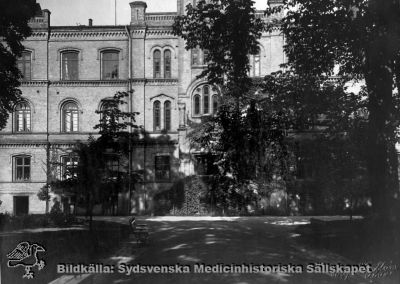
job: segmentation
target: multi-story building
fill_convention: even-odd
[[[205,52],[201,50],[186,50],[184,40],[171,33],[175,16],[184,13],[188,0],[177,0],[177,13],[146,13],[146,3],[139,1],[131,2],[131,24],[114,26],[95,26],[90,19],[88,25],[72,26],[50,26],[51,12],[43,9],[29,22],[34,32],[24,41],[25,51],[17,63],[24,77],[21,84],[22,100],[17,103],[6,127],[0,133],[0,210],[15,214],[26,213],[45,213],[45,202],[38,200],[37,193],[48,181],[49,161],[54,159],[67,166],[77,162],[68,154],[77,140],[86,141],[89,135],[95,135],[99,132],[92,127],[99,123],[99,115],[94,112],[101,109],[103,102],[119,91],[131,91],[127,110],[141,113],[136,118],[136,124],[142,126],[149,138],[133,145],[132,168],[145,170],[143,181],[135,185],[134,193],[121,193],[118,197],[118,213],[141,212],[151,208],[154,194],[170,187],[175,180],[195,173],[196,150],[190,149],[187,136],[191,124],[198,122],[200,117],[213,114],[218,106],[218,89],[197,78],[205,66]],[[271,33],[264,33],[260,41],[260,53],[251,57],[252,67],[250,73],[256,77],[278,70],[280,64],[284,62],[283,35],[277,30]],[[271,5],[280,1],[270,1]],[[265,17],[261,11],[258,16]]]

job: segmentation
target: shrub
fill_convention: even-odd
[[[207,192],[207,186],[201,178],[197,176],[191,176],[175,182],[169,190],[157,194],[154,198],[155,202],[154,211],[156,215],[164,215],[168,214],[175,215],[204,215],[209,214],[205,204],[205,200]]]
[[[60,202],[57,200],[56,200],[50,211],[50,219],[54,225],[59,226],[64,225],[65,223],[65,219],[64,215],[62,211]]]

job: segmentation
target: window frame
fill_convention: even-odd
[[[161,71],[162,73],[161,58],[161,50],[159,49],[157,49],[153,51],[153,78],[158,79],[160,79],[162,76]],[[157,58],[156,56],[157,53]]]
[[[100,76],[101,80],[118,80],[120,77],[120,71],[119,73],[120,65],[120,51],[118,50],[108,49],[100,52],[100,62],[101,66],[100,71]],[[105,68],[105,64],[104,61],[111,62],[116,62],[117,64],[117,73],[116,78],[113,78],[112,76],[109,78],[105,78],[104,73]],[[105,54],[115,54],[117,58],[116,60],[105,60],[104,57]]]
[[[79,58],[80,52],[76,50],[64,50],[60,52],[60,63],[61,61],[60,68],[60,80],[63,81],[74,81],[79,80]],[[64,56],[68,54],[75,54],[76,56],[76,61],[75,59],[70,62],[75,62],[76,66],[76,78],[66,78],[66,73],[64,73]]]
[[[153,102],[153,130],[154,132],[158,132],[162,130],[161,125],[161,102],[158,100],[157,100]]]
[[[62,155],[60,158],[61,162],[60,180],[65,180],[69,179],[66,177],[67,168],[77,168],[79,162],[79,158],[76,154],[72,153],[66,155]],[[72,165],[67,165],[67,163],[65,162],[67,159],[71,162],[72,160]],[[73,176],[77,177],[77,173],[73,173]]]
[[[24,100],[19,102],[14,106],[13,116],[14,114],[14,123],[13,132],[16,133],[31,133],[32,131],[32,109],[30,105],[27,101]],[[19,126],[19,114],[22,113],[22,120],[23,128],[22,130],[18,130]],[[23,105],[22,104],[26,106],[28,110],[18,109],[17,109],[19,105]]]
[[[13,182],[27,182],[31,181],[32,177],[32,157],[29,155],[22,154],[24,155],[19,155],[13,156]],[[18,174],[18,169],[19,167],[23,169],[21,169],[21,174],[22,178],[20,179],[17,178]],[[26,169],[28,169],[28,178],[24,178]],[[22,164],[18,166],[18,160],[16,159],[22,159]],[[29,164],[25,164],[27,158],[28,160],[29,158]]]
[[[165,131],[171,131],[171,121],[172,115],[171,117],[172,112],[171,105],[171,101],[167,100],[164,103],[164,121],[164,125],[163,127]]]
[[[172,63],[172,53],[170,49],[166,49],[163,54],[164,64],[164,78],[169,79],[172,77],[172,66],[171,61]],[[169,54],[169,57],[167,57],[167,54]]]
[[[220,96],[218,91],[215,86],[205,83],[197,86],[193,89],[192,94],[192,117],[197,117],[213,115],[217,112],[214,109],[214,101],[213,99],[216,95],[217,99],[217,110],[219,105],[219,101],[218,100]]]
[[[21,80],[24,81],[31,81],[32,79],[32,51],[27,50],[23,50],[21,54],[21,57],[17,58],[17,66],[22,75]],[[26,60],[25,56],[23,55],[29,55],[29,60]],[[29,62],[29,71],[27,67],[27,66],[27,62]],[[26,77],[27,72],[29,74],[29,78]],[[19,65],[20,63],[22,64],[22,68],[21,69]]]
[[[170,181],[171,179],[171,156],[168,154],[156,154],[154,157],[154,177],[155,181],[160,182]],[[158,159],[164,159],[168,160],[168,163],[165,163],[165,161],[162,161],[162,163],[157,163]],[[160,171],[166,171],[167,174],[160,174]]]
[[[105,154],[104,159],[105,157],[105,162],[104,166],[105,166],[106,177],[111,179],[116,180],[119,178],[120,178],[121,170],[121,165],[120,156],[117,154]],[[116,171],[115,169],[116,167]]]
[[[73,101],[67,101],[62,104],[61,109],[61,121],[62,125],[61,130],[62,133],[78,133],[79,131],[79,106],[77,102]],[[67,111],[72,113],[72,114],[76,114],[76,119],[74,119],[73,115],[71,117],[69,130],[67,130],[67,121],[66,117]],[[69,105],[75,105],[76,109],[70,109],[72,110],[67,109],[68,104]],[[74,120],[76,121],[76,127],[74,127],[74,123],[73,125]],[[77,128],[76,129],[76,130],[73,129]]]

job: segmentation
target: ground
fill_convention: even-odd
[[[221,218],[184,218],[170,217],[168,218],[148,218],[138,222],[148,224],[150,231],[150,241],[148,245],[137,245],[133,237],[121,245],[114,254],[102,262],[117,265],[122,263],[148,265],[173,265],[178,264],[190,266],[192,271],[195,263],[216,264],[246,264],[267,265],[280,264],[306,265],[311,263],[348,264],[359,264],[331,251],[307,245],[301,241],[296,230],[297,225],[310,222],[308,217],[243,217]],[[142,283],[175,283],[222,283],[238,284],[255,283],[313,283],[317,284],[328,283],[395,283],[381,274],[379,278],[369,277],[359,274],[352,276],[348,274],[343,275],[332,275],[316,273],[270,273],[266,272],[249,274],[221,273],[158,274],[148,273],[127,275],[126,273],[102,274],[95,274],[93,283]],[[127,222],[128,218],[118,217],[110,220],[116,222]],[[375,268],[378,263],[371,263]]]

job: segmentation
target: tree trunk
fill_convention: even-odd
[[[396,216],[395,207],[395,197],[399,190],[398,177],[398,164],[397,155],[395,147],[396,141],[394,118],[395,111],[392,87],[393,79],[393,53],[388,44],[390,38],[386,35],[378,36],[369,44],[366,54],[366,84],[368,89],[369,99],[368,105],[369,115],[367,164],[369,177],[369,188],[372,199],[373,212],[376,217],[388,220],[389,219]]]

